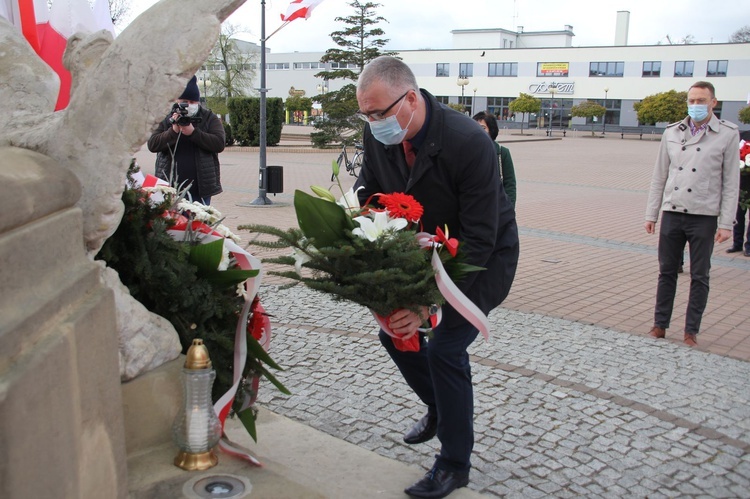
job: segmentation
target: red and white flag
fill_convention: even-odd
[[[98,15],[94,14],[87,0],[55,0],[48,11],[46,0],[0,0],[0,16],[4,17],[17,27],[37,53],[60,77],[60,88],[55,110],[66,108],[70,98],[71,75],[63,66],[62,58],[68,39],[76,32],[92,33],[102,29],[108,29],[114,34],[107,1],[97,0],[96,8]]]
[[[91,33],[98,30],[94,16],[87,0],[55,0],[49,11],[49,22],[44,30],[40,56],[60,77],[60,88],[55,110],[64,109],[68,104],[70,98],[71,76],[69,72],[63,65],[63,54],[67,43],[67,39],[77,32]]]
[[[39,53],[41,45],[41,40],[38,31],[38,25],[48,21],[48,14],[46,0],[0,0],[0,16],[7,20],[20,31],[35,51]]]
[[[300,18],[306,19],[310,17],[312,10],[324,0],[293,0],[287,9],[286,14],[281,14],[281,21],[288,22]]]

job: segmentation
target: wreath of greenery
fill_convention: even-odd
[[[145,306],[148,310],[169,320],[178,333],[184,355],[195,338],[201,338],[208,349],[217,376],[211,393],[214,402],[230,389],[233,383],[234,336],[244,301],[237,291],[237,284],[245,279],[210,279],[191,258],[191,244],[174,240],[167,232],[175,222],[167,215],[177,203],[168,195],[163,202],[156,204],[149,200],[149,192],[134,186],[132,175],[139,168],[133,162],[128,173],[128,185],[122,196],[125,210],[121,223],[116,231],[105,243],[96,257],[118,272],[121,280],[133,297]],[[290,393],[265,367],[281,370],[252,335],[247,334],[248,354],[241,384],[233,406],[236,412],[240,410],[244,399],[255,400],[251,380],[256,376],[264,376],[281,391],[286,394]],[[254,411],[243,411],[240,417],[251,436],[255,438]],[[251,418],[245,417],[245,412],[251,412]]]

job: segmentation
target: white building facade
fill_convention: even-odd
[[[399,51],[398,55],[415,72],[419,85],[446,103],[463,103],[467,114],[488,110],[510,125],[525,119],[531,127],[547,127],[551,118],[553,127],[570,127],[585,124],[586,119],[570,117],[571,107],[587,100],[606,105],[606,125],[638,126],[633,104],[650,95],[671,90],[686,91],[694,81],[705,80],[714,84],[719,105],[715,112],[721,118],[738,123],[738,111],[747,105],[750,98],[750,43],[628,46],[627,41],[627,16],[619,17],[614,46],[572,47],[573,27],[566,25],[562,31],[529,32],[494,29],[453,31],[453,49]],[[324,81],[314,75],[333,67],[320,62],[323,52],[295,52],[289,53],[267,54],[267,96],[285,98],[291,95],[313,96],[336,89],[349,82],[339,80]],[[522,92],[542,99],[540,115],[512,116],[507,105]],[[743,130],[749,126],[740,124]]]

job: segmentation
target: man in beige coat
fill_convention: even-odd
[[[739,192],[739,143],[738,126],[713,116],[713,109],[717,104],[714,87],[711,83],[699,81],[693,84],[688,91],[688,117],[667,127],[663,135],[651,183],[644,225],[647,233],[653,234],[660,212],[662,212],[658,248],[659,272],[653,328],[648,335],[657,338],[664,338],[671,318],[677,282],[677,275],[685,245],[689,242],[691,282],[686,315],[684,342],[690,346],[694,346],[708,298],[710,261],[715,241],[721,243],[731,238]]]

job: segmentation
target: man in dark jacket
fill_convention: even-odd
[[[508,293],[515,274],[519,252],[518,234],[513,207],[506,196],[498,172],[497,157],[491,139],[472,119],[441,104],[425,90],[420,90],[411,69],[398,59],[382,56],[369,63],[359,76],[357,94],[360,116],[367,121],[364,136],[364,163],[356,186],[365,187],[357,193],[362,204],[374,193],[406,192],[423,205],[422,227],[428,232],[447,226],[451,236],[462,241],[467,263],[486,268],[456,283],[463,293],[486,314],[501,303]],[[406,381],[427,407],[427,413],[404,437],[405,442],[415,444],[429,440],[437,434],[442,448],[431,471],[404,492],[413,497],[444,497],[457,488],[467,486],[473,442],[473,390],[467,349],[479,332],[450,305],[443,305],[443,321],[436,328],[428,342],[422,334],[420,352],[403,352],[394,347],[391,337],[381,331],[380,340],[400,370]],[[405,308],[390,315],[389,326],[393,332],[407,338],[415,334],[429,313],[425,306],[419,315]]]
[[[200,106],[200,94],[196,77],[192,76],[185,90],[175,103],[186,106],[187,114],[183,115],[173,110],[159,125],[148,141],[148,150],[157,153],[155,175],[181,190],[189,186],[190,199],[209,205],[212,197],[222,192],[218,154],[225,149],[225,134],[223,125],[220,120],[214,113]]]

